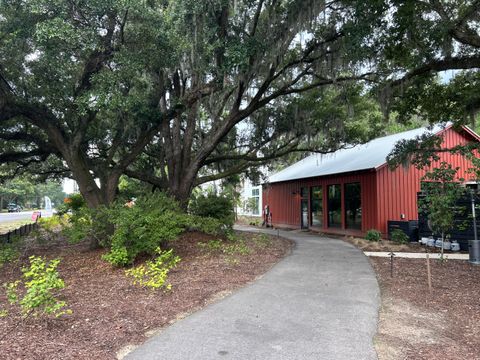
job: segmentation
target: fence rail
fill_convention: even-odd
[[[37,226],[39,226],[37,222],[33,223],[30,223],[22,226],[16,229],[10,231],[4,234],[0,234],[0,243],[10,243],[14,237],[19,236],[23,236],[27,235],[33,231],[39,227]]]

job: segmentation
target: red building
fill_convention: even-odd
[[[387,232],[387,221],[392,220],[418,220],[417,194],[420,190],[421,179],[427,170],[418,170],[412,166],[391,171],[386,164],[386,157],[398,141],[404,139],[411,139],[428,131],[425,127],[372,140],[368,143],[325,155],[312,155],[286,168],[270,177],[268,182],[263,185],[263,206],[269,206],[273,225],[278,227],[293,228],[307,228],[328,233],[347,234],[363,236],[369,229],[378,229],[385,236]],[[443,138],[442,147],[447,148],[480,140],[479,136],[466,126],[457,131],[450,126],[445,128],[438,127],[432,131]],[[472,178],[468,170],[471,166],[470,162],[460,155],[454,155],[447,153],[440,153],[440,161],[446,161],[459,169],[459,177],[466,179]]]

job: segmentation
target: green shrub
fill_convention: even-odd
[[[377,242],[381,240],[381,232],[375,229],[371,229],[367,231],[365,238],[366,240],[374,242]]]
[[[57,207],[57,213],[58,215],[62,215],[67,213],[70,212],[73,214],[82,209],[87,207],[84,199],[82,195],[80,194],[72,194],[64,199],[64,203],[61,205]]]
[[[9,244],[3,244],[5,245],[0,245],[0,268],[5,264],[9,262],[14,261],[18,256],[18,250],[15,245]]]
[[[106,254],[104,254],[101,258],[113,265],[120,266],[125,266],[132,262],[132,260],[126,247],[124,246],[115,246]]]
[[[171,289],[171,284],[167,283],[168,273],[173,268],[181,261],[180,257],[174,255],[172,250],[162,251],[158,246],[155,251],[157,255],[155,259],[146,261],[144,265],[141,265],[125,271],[126,275],[134,278],[134,284],[150,288],[154,290],[161,288],[163,288],[167,291]]]
[[[111,209],[102,206],[96,209],[92,209],[85,207],[80,209],[68,217],[64,216],[67,220],[63,225],[62,234],[67,238],[70,243],[77,243],[86,240],[90,240],[92,244],[106,247],[110,246],[110,237],[113,231],[113,225],[110,220],[111,215],[110,213]]]
[[[206,234],[217,236],[224,234],[229,230],[224,224],[217,219],[213,218],[196,216],[191,214],[188,218],[188,226],[189,230],[202,232]]]
[[[401,244],[405,244],[409,242],[409,238],[403,231],[399,229],[396,229],[392,231],[391,236],[391,240],[396,243]]]
[[[57,292],[65,287],[64,281],[60,277],[57,269],[60,259],[55,259],[48,262],[42,257],[30,256],[30,266],[22,269],[23,274],[22,279],[5,285],[8,300],[12,305],[16,304],[20,305],[24,317],[31,315],[35,316],[52,314],[57,317],[66,314],[70,314],[72,310],[64,309],[67,305],[65,301],[62,301],[57,298]],[[21,284],[25,290],[23,297],[19,295],[18,288]]]
[[[160,192],[147,198],[141,198],[137,200],[135,206],[131,207],[126,207],[122,204],[117,204],[108,210],[109,220],[114,225],[114,232],[103,245],[110,247],[110,252],[102,257],[112,264],[118,266],[123,266],[131,264],[141,254],[154,255],[157,248],[165,245],[170,241],[174,240],[189,227],[190,220],[186,214],[182,213],[175,201]]]
[[[230,228],[234,225],[235,218],[233,202],[232,198],[226,195],[219,195],[212,193],[205,195],[202,194],[192,199],[189,206],[191,214],[205,218],[213,218],[219,220],[223,224]]]
[[[39,227],[49,234],[54,234],[56,230],[57,231],[61,229],[62,231],[69,224],[71,216],[66,214],[60,215],[56,214],[52,216],[47,218],[39,218],[37,222],[39,225]]]

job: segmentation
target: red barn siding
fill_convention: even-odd
[[[407,168],[399,168],[394,171],[392,171],[385,165],[378,169],[377,178],[378,219],[376,228],[386,235],[387,231],[387,224],[388,220],[401,220],[401,214],[405,214],[405,220],[418,220],[418,215],[417,194],[420,190],[420,185],[421,179],[427,170],[419,170],[411,166]],[[468,173],[468,169],[473,165],[461,155],[453,155],[449,153],[439,153],[440,160],[432,164],[432,167],[438,166],[443,160],[449,163],[454,167],[460,167],[458,174],[460,178],[471,179],[471,174]],[[439,134],[444,137],[442,148],[450,148],[461,144],[465,144],[473,140],[470,135],[465,133],[461,134],[450,128]]]
[[[339,184],[342,186],[342,207],[344,202],[344,183],[360,182],[361,190],[362,216],[362,229],[369,229],[375,227],[377,214],[376,207],[376,178],[374,170],[368,172],[303,179],[285,182],[274,183],[266,185],[263,192],[263,206],[269,205],[272,216],[272,221],[275,226],[283,227],[298,228],[301,226],[301,201],[300,188],[305,187],[322,186],[323,196],[323,220],[324,228],[321,230],[327,230],[326,226],[327,222],[327,205],[326,188],[328,185]],[[345,219],[342,211],[342,229],[345,229]],[[338,228],[332,231],[339,232]]]
[[[405,220],[418,220],[417,194],[420,190],[420,182],[426,170],[418,170],[411,166],[407,168],[399,168],[391,172],[385,164],[376,170],[368,170],[360,172],[294,180],[264,185],[263,200],[263,206],[268,205],[272,214],[272,221],[275,226],[294,228],[301,228],[301,198],[300,191],[301,187],[323,186],[323,222],[324,226],[322,230],[328,232],[358,233],[358,231],[345,229],[344,200],[344,183],[360,182],[361,186],[362,218],[362,233],[374,228],[386,234],[388,220],[401,220],[401,214],[405,214]],[[333,184],[342,184],[342,229],[327,229],[327,204],[326,187]],[[439,134],[444,137],[443,147],[449,148],[472,141],[479,141],[467,131],[457,132],[450,128]],[[441,152],[439,161],[431,166],[437,166],[442,160],[460,168],[459,177],[467,179],[472,178],[467,169],[472,165],[464,157]],[[309,198],[309,216],[310,212],[310,196]]]

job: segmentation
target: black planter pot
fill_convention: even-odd
[[[469,240],[469,247],[468,245],[469,251],[469,259],[470,263],[480,265],[480,240]]]

